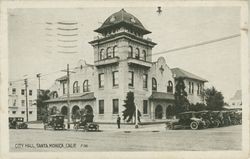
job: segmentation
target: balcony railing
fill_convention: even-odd
[[[113,58],[108,58],[100,60],[93,62],[96,64],[94,65],[98,67],[99,66],[110,65],[115,64],[119,62],[119,57],[111,57]]]
[[[148,68],[150,68],[152,65],[152,63],[150,62],[135,58],[129,57],[128,58],[128,64],[131,65],[142,66]]]

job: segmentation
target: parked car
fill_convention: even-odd
[[[50,117],[49,115],[47,122],[44,123],[44,129],[47,130],[49,128],[51,128],[55,130],[64,130],[65,128],[64,120],[64,116],[62,115],[51,115]]]
[[[201,118],[199,118],[199,113],[192,111],[187,112],[179,113],[177,116],[178,120],[171,121],[166,123],[167,125],[167,129],[175,129],[177,127],[186,128],[190,128],[194,130],[201,129],[199,128],[204,128],[205,124],[204,120]]]
[[[28,124],[24,122],[24,118],[22,117],[9,117],[9,128],[12,129],[27,129],[28,128]]]
[[[80,121],[74,123],[74,128],[75,130],[79,130],[81,129],[85,131],[99,131],[99,126],[98,124],[93,122],[94,115],[92,114],[84,114],[86,115],[82,115]]]

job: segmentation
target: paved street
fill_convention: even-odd
[[[122,125],[122,129],[118,130],[115,125],[100,125],[101,132],[86,132],[70,130],[71,131],[64,131],[42,130],[39,126],[24,130],[18,129],[20,130],[10,129],[10,151],[153,151],[184,150],[204,150],[241,150],[241,125],[218,128],[214,128],[201,130],[165,130],[165,124],[158,124],[156,125],[145,125],[135,130],[132,125]]]

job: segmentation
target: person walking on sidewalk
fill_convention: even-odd
[[[117,120],[117,124],[119,130],[120,128],[120,123],[121,119],[119,115],[118,115]]]

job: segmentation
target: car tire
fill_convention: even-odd
[[[199,127],[199,123],[195,121],[191,122],[190,126],[192,130],[197,130]]]
[[[214,123],[214,127],[218,128],[221,124],[219,120],[215,120]]]

